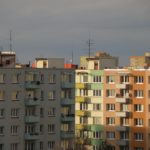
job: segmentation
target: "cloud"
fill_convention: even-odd
[[[71,51],[77,51],[74,52],[76,57],[87,53],[82,50],[87,48],[86,42],[89,37],[89,31],[95,44],[93,49],[96,50],[104,49],[111,53],[112,55],[116,54],[121,57],[122,63],[126,62],[127,59],[124,54],[124,50],[126,50],[126,56],[133,54],[130,49],[137,49],[137,54],[143,54],[145,51],[150,49],[149,41],[150,37],[150,4],[149,0],[106,0],[108,1],[100,0],[54,0],[12,0],[1,0],[0,5],[0,45],[7,49],[8,47],[9,31],[11,28],[13,35],[13,46],[18,55],[19,58],[24,61],[32,59],[39,55],[54,57],[52,56],[65,57],[67,55],[71,55]]]

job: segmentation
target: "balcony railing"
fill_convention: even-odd
[[[66,115],[62,114],[61,117],[61,121],[66,122],[74,122],[75,120],[74,114],[70,115]]]
[[[61,104],[64,105],[74,105],[75,103],[75,101],[73,99],[69,98],[62,98],[61,100]]]
[[[39,138],[39,134],[37,133],[25,133],[25,140],[38,140]]]
[[[116,131],[120,131],[118,132],[123,131],[129,131],[129,127],[127,126],[116,126]]]
[[[39,88],[40,82],[41,81],[26,81],[25,84],[25,88],[28,89],[35,89]]]
[[[68,138],[74,138],[75,137],[75,133],[72,131],[61,131],[61,138],[65,139]]]
[[[130,117],[130,112],[118,111],[117,113],[116,111],[116,116],[119,117]]]
[[[35,123],[39,122],[40,119],[39,116],[26,116],[25,118],[25,122],[28,123]]]
[[[116,143],[117,145],[121,146],[125,146],[129,145],[129,140],[125,139],[119,139],[121,140],[117,140]]]
[[[28,106],[35,106],[40,105],[40,103],[39,98],[38,100],[35,96],[34,98],[26,98],[25,101],[25,105]]]

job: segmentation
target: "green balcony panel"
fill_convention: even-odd
[[[104,71],[102,70],[92,70],[91,73],[91,75],[96,75],[103,76],[104,75]]]
[[[69,98],[62,98],[61,100],[61,104],[64,105],[74,105],[75,103],[75,101],[73,99]]]
[[[103,126],[101,125],[91,125],[91,131],[102,131],[103,130]]]
[[[91,89],[103,89],[103,84],[101,83],[92,83],[91,85]]]
[[[70,131],[61,131],[61,138],[66,139],[70,138],[74,138],[75,136],[74,132]]]
[[[25,84],[25,88],[28,89],[35,89],[39,88],[40,84],[40,81],[26,81]]]
[[[91,145],[97,145],[98,146],[102,144],[103,140],[104,139],[91,139]]]
[[[62,88],[74,88],[75,84],[71,82],[62,82],[61,85]]]
[[[38,140],[39,138],[39,134],[37,133],[26,133],[25,136],[25,140]]]
[[[61,121],[64,122],[74,122],[75,120],[76,119],[72,116],[66,116],[62,115],[61,117]]]
[[[28,123],[35,123],[39,122],[40,119],[39,116],[26,116],[25,118],[25,122]]]
[[[28,106],[35,106],[40,105],[40,100],[39,100],[36,98],[28,98],[26,99],[25,100],[25,105]]]

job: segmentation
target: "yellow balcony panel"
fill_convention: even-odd
[[[76,83],[76,84],[75,88],[80,89],[91,89],[91,84],[87,83]]]
[[[76,126],[75,126],[77,130],[89,130],[90,129],[90,125],[86,124],[76,124]]]
[[[83,102],[87,102],[91,99],[89,97],[77,96],[76,97],[76,102],[83,103]]]
[[[90,116],[91,114],[91,112],[86,110],[76,110],[76,115],[79,116]]]

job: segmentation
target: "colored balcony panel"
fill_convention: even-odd
[[[129,145],[129,141],[128,140],[120,139],[121,140],[117,140],[116,143],[117,145],[121,146],[125,146]]]
[[[75,103],[76,102],[72,99],[68,98],[62,98],[61,100],[61,104],[64,105],[74,105]]]
[[[131,100],[127,98],[122,97],[121,99],[121,97],[119,98],[120,97],[116,98],[116,102],[119,103],[130,103]]]
[[[101,125],[91,125],[91,131],[102,131],[103,130],[103,126]]]
[[[99,75],[100,76],[104,75],[104,71],[100,70],[92,70],[91,74],[94,75]]]
[[[25,140],[38,140],[39,138],[39,134],[37,133],[26,133],[24,137],[25,137]]]
[[[76,115],[79,116],[91,116],[91,112],[86,110],[76,110]]]
[[[74,132],[70,131],[61,131],[61,138],[66,139],[70,138],[74,138],[75,136]]]
[[[99,89],[103,89],[103,84],[99,83],[92,83],[91,85],[91,89],[95,89],[93,90]]]
[[[61,85],[62,88],[74,88],[74,83],[70,82],[62,82]]]
[[[120,111],[121,112],[116,112],[116,116],[119,117],[129,117],[130,116],[130,112],[126,112]]]
[[[75,128],[76,126],[76,130],[90,130],[91,129],[91,125],[83,124],[76,124]]]
[[[129,127],[127,126],[116,126],[116,131],[120,131],[118,132],[123,131],[129,131]]]
[[[91,139],[91,145],[97,145],[98,146],[102,144],[103,140],[104,139]]]
[[[25,84],[25,88],[28,89],[35,89],[39,88],[40,84],[40,81],[26,81]]]
[[[27,99],[25,99],[25,105],[28,106],[36,106],[40,105],[40,101],[36,98],[31,98],[33,99],[29,98]]]
[[[89,97],[77,96],[76,97],[76,102],[82,103],[87,102],[91,101],[90,100],[90,98]]]
[[[39,122],[40,118],[37,116],[26,116],[25,118],[25,122],[28,123],[35,123]]]
[[[127,84],[116,84],[116,88],[121,89],[126,89],[127,88]]]
[[[91,89],[91,84],[87,83],[76,83],[76,84],[75,88],[78,89]]]
[[[63,122],[74,122],[75,120],[75,118],[71,116],[66,116],[62,115],[61,120]]]

